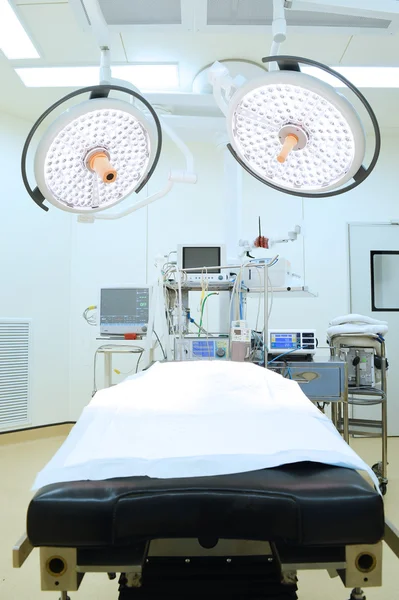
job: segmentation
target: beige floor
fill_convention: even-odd
[[[12,569],[11,558],[11,550],[13,545],[24,531],[26,510],[31,494],[29,490],[37,471],[40,470],[61,444],[65,437],[65,433],[56,437],[18,441],[18,437],[6,440],[6,436],[0,436],[0,471],[2,482],[0,490],[0,600],[44,600],[48,598],[56,600],[58,595],[40,591],[38,551],[34,551],[21,570]],[[349,594],[338,579],[331,580],[325,572],[312,572],[300,573],[300,600],[348,600]],[[390,461],[388,493],[385,500],[387,516],[398,526],[399,522],[399,439],[390,439],[389,444],[389,457]],[[85,575],[79,592],[71,595],[71,600],[117,600],[117,585],[115,581],[110,582],[104,574]],[[368,590],[366,600],[397,600],[399,596],[399,586],[397,574],[399,567],[399,562],[387,547],[384,547],[384,588]],[[353,440],[353,447],[370,465],[379,460],[380,445],[378,440]]]

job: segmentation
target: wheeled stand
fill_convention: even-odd
[[[366,600],[366,597],[361,589],[362,588],[355,588],[352,592],[351,596],[349,600]]]
[[[387,365],[385,341],[380,336],[372,334],[341,334],[332,337],[330,341],[331,353],[334,357],[339,357],[348,350],[361,350],[369,346],[375,350],[379,363],[379,370],[381,378],[380,383],[372,386],[361,386],[361,363],[359,359],[354,366],[356,373],[356,385],[348,385],[348,405],[338,407],[336,425],[338,429],[349,443],[349,436],[354,435],[364,437],[381,437],[382,448],[381,453],[381,461],[371,466],[379,481],[381,493],[386,494],[388,482],[387,468],[388,464],[387,453]],[[381,405],[381,419],[377,420],[349,417],[348,406],[375,406]]]

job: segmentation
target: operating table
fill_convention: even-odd
[[[382,541],[384,537],[384,514],[382,498],[357,471],[313,463],[299,463],[275,468],[239,474],[197,478],[164,480],[139,477],[109,480],[60,483],[47,486],[38,491],[30,503],[27,516],[27,533],[14,549],[14,566],[21,566],[33,547],[40,547],[41,581],[43,590],[60,592],[63,600],[67,598],[67,591],[77,591],[86,572],[105,573],[112,579],[119,572],[119,599],[153,599],[163,597],[201,598],[206,597],[293,600],[297,598],[297,571],[305,569],[326,569],[332,576],[338,574],[346,587],[353,588],[351,600],[364,600],[362,588],[382,585]],[[389,524],[385,526],[386,540],[398,555],[398,532]]]
[[[41,580],[42,590],[58,592],[66,600],[67,593],[78,590],[85,573],[102,573],[113,579],[119,574],[119,600],[167,598],[243,598],[251,600],[293,600],[297,598],[297,572],[306,569],[326,569],[331,576],[339,576],[351,593],[351,600],[364,600],[363,588],[382,586],[382,548],[384,539],[399,558],[399,534],[391,524],[384,522],[383,498],[356,469],[302,459],[270,468],[221,471],[228,474],[205,473],[209,460],[194,461],[205,470],[201,476],[176,475],[187,464],[184,460],[169,462],[172,470],[163,477],[161,462],[149,460],[154,444],[178,457],[179,443],[169,442],[163,432],[187,412],[182,434],[189,457],[198,445],[217,450],[220,441],[213,439],[208,426],[220,419],[219,431],[227,452],[232,439],[245,436],[239,389],[247,413],[258,403],[267,406],[266,385],[275,385],[278,395],[269,412],[253,412],[253,420],[245,423],[252,433],[259,419],[263,419],[258,435],[271,437],[281,415],[286,415],[289,406],[299,406],[308,415],[309,431],[320,431],[327,449],[344,444],[326,421],[302,395],[297,385],[256,367],[241,367],[252,386],[259,380],[251,396],[246,387],[231,388],[224,398],[221,387],[205,401],[200,388],[210,383],[199,376],[205,367],[193,365],[178,371],[179,367],[153,367],[151,375],[98,394],[86,409],[67,441],[39,479],[38,489],[28,508],[26,533],[14,548],[14,567],[20,567],[34,547],[40,548]],[[86,473],[86,458],[92,454],[99,459],[109,431],[116,431],[108,443],[109,456],[119,456],[116,444],[123,450],[123,436],[134,456],[138,456],[134,439],[141,436],[142,456],[149,436],[148,447],[147,473],[108,477],[70,477],[63,466],[58,479],[50,479],[59,466],[70,464],[77,452],[83,462],[78,473]],[[194,370],[197,377],[189,402],[174,389],[166,388],[162,399],[154,393],[163,383],[163,373],[171,380],[191,381]],[[210,367],[207,376],[222,375],[227,388],[238,368],[234,366]],[[298,448],[302,438],[305,454],[311,443],[292,428],[286,442]],[[190,446],[190,427],[199,427],[195,444]],[[228,413],[212,414],[216,397],[219,410],[226,404]],[[134,394],[145,389],[148,395],[142,401],[134,399]],[[290,420],[300,425],[301,411],[296,411]],[[145,429],[154,419],[158,421],[158,429]],[[290,422],[287,417],[281,426],[286,432]],[[267,442],[255,442],[260,452]],[[248,432],[245,447],[251,448],[251,440]],[[266,399],[259,400],[259,389]],[[106,424],[113,419],[114,428]]]

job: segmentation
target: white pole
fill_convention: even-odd
[[[105,388],[107,388],[111,387],[112,383],[112,351],[110,350],[105,349],[104,352],[104,384]]]
[[[268,267],[265,261],[264,270],[264,333],[263,340],[264,354],[265,368],[267,368],[268,350],[268,333],[269,311],[269,300],[268,295],[269,297],[268,288],[269,286]]]
[[[286,38],[286,22],[285,15],[284,0],[273,0],[273,21],[272,28],[273,40],[270,52],[270,56],[278,55],[280,46],[280,44],[284,42]],[[271,62],[268,67],[269,71],[273,71],[278,70],[278,66],[276,62]]]
[[[224,238],[226,246],[226,253],[227,263],[230,264],[237,262],[238,254],[238,245],[241,234],[242,210],[242,176],[243,170],[223,143],[224,179]],[[231,324],[230,321],[230,294],[224,293],[219,295],[219,331],[222,333],[229,333]]]

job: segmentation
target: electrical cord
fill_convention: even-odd
[[[201,329],[202,329],[203,317],[204,310],[206,302],[210,296],[214,295],[218,295],[218,292],[212,292],[207,294],[202,302],[201,309],[201,313],[200,320],[198,337],[200,337]]]
[[[282,357],[297,351],[299,349],[295,348],[290,350],[275,357],[269,361],[268,362],[267,364],[269,365],[274,362],[278,360],[279,358],[283,358]]]
[[[91,305],[85,309],[82,315],[85,320],[88,324],[92,326],[97,326],[96,313],[89,315],[90,311],[94,311],[98,308],[97,307],[96,305]]]
[[[154,333],[158,341],[158,343],[160,347],[163,354],[164,359],[165,359],[167,358],[166,354],[159,337],[156,331],[154,329]]]

